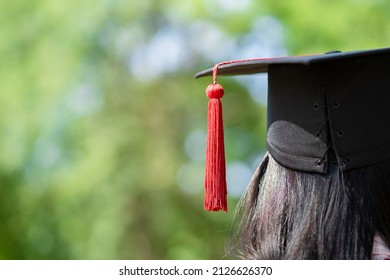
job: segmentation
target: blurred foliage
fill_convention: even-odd
[[[275,1],[271,0],[253,1],[184,1],[172,0],[140,1],[110,0],[98,1],[2,0],[0,4],[0,149],[0,259],[220,259],[225,257],[224,248],[238,197],[231,195],[229,214],[203,212],[202,174],[194,172],[203,168],[203,140],[188,141],[195,132],[205,133],[207,99],[203,93],[209,79],[192,80],[195,72],[211,66],[220,59],[226,60],[251,56],[315,53],[336,49],[345,50],[386,47],[390,39],[390,2],[353,0],[345,1]],[[265,147],[265,105],[253,96],[250,85],[258,86],[259,76],[248,78],[220,78],[229,93],[223,98],[228,164],[238,162],[253,169]],[[248,179],[239,174],[235,174],[245,185]]]

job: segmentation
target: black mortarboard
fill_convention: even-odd
[[[339,165],[342,171],[368,166],[390,158],[390,85],[390,48],[345,52],[330,52],[325,54],[287,57],[252,59],[219,63],[214,68],[197,73],[196,77],[214,75],[214,85],[216,80],[216,75],[236,75],[260,73],[268,73],[267,136],[267,150],[278,163],[293,170],[326,174],[328,164],[331,160]]]

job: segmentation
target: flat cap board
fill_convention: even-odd
[[[320,62],[329,61],[333,61],[356,57],[362,57],[370,55],[385,53],[389,52],[390,48],[380,48],[382,49],[365,50],[351,51],[347,52],[333,51],[322,54],[295,56],[268,58],[260,58],[240,60],[229,62],[226,64],[221,64],[218,68],[218,75],[240,75],[262,73],[268,72],[269,65],[278,64],[297,64],[308,65]],[[195,78],[210,76],[213,74],[213,67],[199,72],[195,76]]]

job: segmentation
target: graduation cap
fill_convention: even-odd
[[[390,158],[390,48],[343,52],[336,51],[315,55],[236,60],[219,63],[213,68],[197,73],[195,77],[213,76],[213,83],[207,87],[206,93],[210,99],[208,115],[208,131],[206,155],[205,194],[205,209],[211,211],[227,210],[226,199],[225,159],[224,152],[221,98],[223,94],[223,88],[217,82],[217,75],[239,75],[261,73],[268,73],[267,132],[267,149],[271,156],[281,165],[297,171],[327,174],[329,162],[337,164],[342,172],[375,164]]]

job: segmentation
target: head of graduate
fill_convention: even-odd
[[[214,76],[213,83],[207,90],[210,98],[205,180],[206,196],[205,209],[210,210],[227,210],[226,206],[221,205],[219,196],[226,197],[226,192],[217,189],[224,184],[224,165],[223,138],[219,132],[218,113],[220,103],[210,104],[212,100],[220,100],[222,87],[215,83],[217,75],[240,75],[262,73],[268,74],[268,85],[266,153],[256,170],[236,209],[234,229],[229,240],[228,253],[235,257],[247,259],[285,260],[296,259],[385,259],[390,258],[390,48],[341,52],[337,51],[315,55],[239,60],[224,62],[198,73],[195,77]]]

